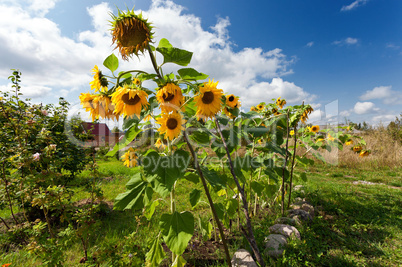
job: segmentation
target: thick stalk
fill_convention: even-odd
[[[294,149],[293,154],[291,167],[291,171],[289,185],[289,192],[288,203],[287,207],[289,208],[291,200],[292,187],[292,183],[294,167],[295,167],[294,165],[296,153],[297,143],[297,123],[294,128]]]
[[[6,222],[1,216],[0,218],[1,220],[8,230],[9,228],[10,230],[10,228]]]
[[[281,206],[282,212],[282,216],[284,216],[284,212],[285,208],[284,207],[285,189],[285,172],[287,164],[288,156],[289,131],[289,110],[287,113],[287,132],[286,139],[285,156],[285,160],[282,173],[282,187],[281,185],[282,197],[281,202],[282,208]]]
[[[218,217],[210,194],[209,191],[207,184],[201,169],[198,162],[197,156],[194,150],[189,141],[185,130],[184,129],[183,134],[184,138],[186,142],[194,160],[194,165],[197,170],[203,185],[205,193],[206,193],[210,206],[215,221],[218,226],[222,240],[223,245],[224,247],[226,259],[228,266],[231,267],[231,260],[226,240],[221,223]]]
[[[257,260],[262,267],[266,266],[265,265],[258,248],[253,232],[251,224],[251,220],[249,215],[247,199],[243,188],[241,186],[234,171],[234,167],[231,158],[226,142],[224,138],[218,121],[216,117],[215,115],[215,122],[227,154],[230,170],[242,199],[243,206],[243,210],[245,215],[247,226],[247,230],[246,230],[242,227],[241,226],[243,234],[248,241],[254,253]]]
[[[157,65],[156,59],[149,44],[148,45],[148,50],[151,60],[153,66],[155,71],[159,78],[159,79],[164,80],[163,76],[160,73],[159,69]]]
[[[8,187],[8,182],[6,178],[5,171],[5,164],[3,161],[3,178],[5,185],[5,189],[8,201],[9,208],[12,216],[14,220],[17,225],[19,224],[19,222],[16,218],[13,211],[12,202],[9,192]]]

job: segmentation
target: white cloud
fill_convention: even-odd
[[[91,79],[90,71],[96,63],[103,70],[102,62],[113,50],[109,28],[111,7],[106,2],[86,9],[92,20],[93,29],[79,32],[76,40],[64,36],[57,24],[43,16],[58,0],[47,0],[48,8],[39,5],[36,12],[10,1],[7,5],[0,4],[0,73],[0,77],[8,77],[11,68],[19,68],[22,72],[23,83],[30,86],[25,88],[40,88],[41,92],[46,92],[46,96],[52,95],[57,99],[60,95],[70,97],[81,91],[88,91]],[[237,52],[232,49],[234,45],[230,39],[228,28],[230,24],[229,18],[218,18],[217,23],[208,30],[202,28],[200,18],[192,14],[183,14],[184,7],[167,0],[154,0],[148,10],[142,10],[143,16],[149,20],[155,28],[155,45],[163,38],[167,38],[173,45],[194,52],[190,67],[210,75],[211,79],[219,80],[219,87],[226,91],[242,96],[243,106],[254,105],[262,100],[266,101],[281,96],[287,99],[288,103],[299,103],[303,100],[307,101],[316,98],[297,85],[278,78],[293,72],[290,67],[296,59],[288,57],[278,48],[267,50],[260,48],[245,48]],[[120,70],[141,69],[152,72],[152,66],[146,54],[129,62],[120,61]],[[164,67],[165,74],[180,68],[167,63]],[[31,0],[32,6],[37,0]],[[79,99],[77,95],[73,100]],[[32,93],[32,97],[37,95]]]
[[[402,102],[402,92],[395,91],[391,90],[393,86],[380,86],[376,87],[371,90],[365,91],[367,92],[360,96],[360,100],[367,101],[365,100],[382,99],[384,104],[392,105],[393,104],[401,104]]]
[[[395,120],[398,115],[396,114],[394,115],[389,114],[385,115],[382,115],[374,116],[372,120],[372,123],[375,124],[379,124],[381,123],[385,125],[385,126],[390,123],[390,122]]]
[[[366,4],[368,0],[356,0],[350,4],[346,6],[343,6],[341,9],[341,11],[349,11],[356,8],[360,6],[362,6]]]
[[[399,50],[400,48],[400,46],[396,45],[393,43],[387,43],[386,45],[386,49],[387,48],[395,50]]]
[[[363,114],[374,113],[378,111],[379,111],[379,109],[375,107],[375,104],[371,102],[357,102],[354,107],[353,110],[356,114],[362,115]]]
[[[312,41],[310,42],[309,42],[305,45],[308,47],[312,47],[314,44],[314,42]]]
[[[345,111],[342,111],[338,114],[342,117],[346,117],[350,116],[351,112],[348,110],[343,110]]]
[[[347,37],[347,38],[340,40],[334,41],[333,44],[342,46],[343,45],[356,45],[358,44],[358,40],[357,38]]]

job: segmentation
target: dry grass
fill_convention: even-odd
[[[324,157],[332,164],[351,168],[367,169],[380,168],[402,168],[402,144],[401,140],[393,140],[384,127],[381,127],[373,130],[365,131],[359,135],[365,140],[367,144],[365,148],[371,150],[371,154],[366,157],[359,157],[356,153],[351,150],[351,146],[344,146],[344,149],[340,151],[336,149],[330,153],[326,152],[323,153]]]

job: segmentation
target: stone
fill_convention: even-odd
[[[292,209],[287,211],[289,219],[290,218],[296,218],[300,220],[301,221],[305,221],[309,222],[312,221],[312,217],[307,211],[300,209]]]
[[[302,204],[301,208],[299,208],[307,212],[311,215],[312,219],[314,217],[315,211],[313,206],[307,203],[303,203],[305,204]]]
[[[269,232],[272,234],[280,234],[286,237],[287,238],[292,238],[297,237],[295,238],[301,239],[299,231],[293,226],[285,224],[275,224],[269,228]]]
[[[301,224],[301,222],[296,218],[282,217],[275,219],[275,224],[286,224],[294,226],[300,226]]]
[[[286,237],[280,234],[270,234],[269,236],[265,238],[265,247],[264,253],[269,256],[274,257],[279,257],[283,253],[285,248],[287,244],[287,240]]]
[[[240,250],[236,251],[232,258],[231,263],[233,267],[258,267],[258,266],[254,260],[251,255],[247,250],[243,249],[238,249]]]

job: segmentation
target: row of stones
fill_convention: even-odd
[[[314,207],[306,199],[296,198],[294,204],[290,206],[292,209],[287,211],[287,217],[281,217],[276,220],[274,225],[269,228],[270,235],[265,238],[265,254],[272,257],[278,257],[283,254],[284,250],[286,247],[289,239],[296,238],[300,240],[301,238],[300,234],[296,227],[301,225],[304,222],[312,222],[314,215]],[[257,265],[248,251],[240,248],[234,255],[232,259],[232,266],[241,267],[257,267]],[[303,192],[301,186],[296,186],[294,190],[297,191]]]

